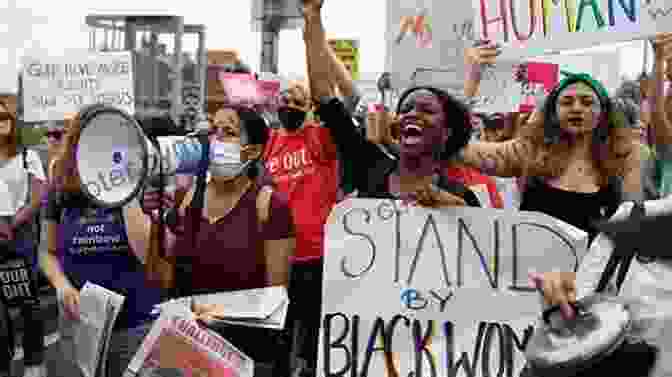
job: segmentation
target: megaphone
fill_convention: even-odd
[[[161,175],[170,177],[178,174],[195,175],[202,169],[207,168],[209,158],[204,139],[207,144],[207,135],[202,132],[186,136],[174,136],[156,137],[156,144],[149,139],[136,119],[122,110],[109,106],[95,105],[80,111],[80,124],[81,132],[77,147],[76,160],[82,191],[92,202],[101,207],[117,207],[125,205],[135,198],[146,185]]]

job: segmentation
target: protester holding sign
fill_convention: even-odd
[[[17,121],[5,103],[0,102],[0,290],[0,299],[3,305],[20,308],[25,323],[23,341],[23,346],[26,353],[24,360],[26,368],[25,375],[46,377],[46,369],[44,363],[44,322],[41,316],[37,287],[37,249],[40,235],[34,218],[40,207],[40,199],[46,178],[40,158],[35,152],[20,145],[18,137]],[[9,371],[2,370],[10,365],[0,365],[0,376]],[[14,347],[13,343],[1,347]]]
[[[121,376],[149,330],[154,319],[153,307],[161,302],[162,292],[147,283],[142,262],[146,245],[140,235],[149,233],[149,224],[136,220],[145,218],[137,204],[121,208],[100,208],[82,193],[75,162],[75,150],[80,134],[79,118],[75,117],[66,121],[62,153],[54,162],[55,175],[64,179],[50,193],[45,213],[48,237],[47,248],[40,256],[41,267],[52,285],[56,288],[62,312],[69,325],[61,330],[67,334],[73,321],[79,320],[79,291],[87,281],[109,289],[125,296],[124,304],[114,325],[106,366],[107,376]]]
[[[499,143],[475,142],[468,145],[461,156],[465,163],[493,175],[526,178],[520,210],[544,212],[588,232],[592,238],[597,234],[590,221],[611,216],[623,198],[637,199],[642,197],[640,169],[640,150],[634,125],[629,125],[621,110],[615,106],[602,85],[587,74],[570,75],[561,81],[549,95],[542,107],[537,109],[515,140]]]
[[[201,186],[198,181],[186,196],[177,212],[177,219],[169,228],[167,254],[175,259],[175,283],[178,294],[182,296],[287,285],[289,280],[289,258],[293,256],[295,247],[294,225],[286,196],[256,179],[260,171],[259,161],[268,137],[266,123],[258,113],[244,108],[223,107],[215,115],[214,122],[210,129],[212,157],[209,168],[210,180]],[[282,375],[286,373],[287,347],[282,347],[281,335],[268,329],[228,326],[220,330],[223,336],[255,361],[256,375]],[[173,208],[177,205],[169,194],[162,199],[158,192],[144,194],[143,210],[151,214],[164,203]],[[222,311],[219,307],[198,307],[193,310],[206,318]]]

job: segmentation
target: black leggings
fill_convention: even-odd
[[[21,317],[23,320],[22,333],[22,345],[24,352],[24,365],[29,366],[38,365],[44,362],[45,347],[44,346],[45,324],[39,300],[34,301],[10,302],[7,296],[6,298],[5,285],[0,282],[0,299],[3,305],[10,308],[19,308]],[[38,272],[34,266],[29,265],[30,290],[34,296],[39,297],[37,282],[37,278]],[[12,326],[16,337],[19,330],[15,320],[8,324]],[[2,263],[7,263],[15,258],[7,258]],[[0,365],[0,372],[8,366],[4,365]],[[3,268],[3,271],[8,271]],[[29,263],[32,261],[25,261]]]
[[[304,362],[307,369],[304,375],[315,375],[317,368],[317,356],[321,323],[321,308],[323,269],[323,259],[316,259],[308,262],[294,263],[291,268],[291,274],[289,290],[290,303],[288,315],[288,324],[294,337],[292,354],[295,358]]]

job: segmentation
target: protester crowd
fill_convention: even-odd
[[[256,361],[257,376],[316,376],[320,323],[325,227],[330,211],[342,200],[349,198],[390,198],[428,207],[467,206],[543,212],[587,232],[592,243],[588,270],[598,270],[609,250],[593,223],[629,212],[628,203],[664,199],[672,192],[672,105],[664,87],[672,78],[672,36],[662,33],[655,41],[655,71],[609,94],[597,78],[584,73],[569,74],[529,112],[490,114],[472,111],[469,99],[477,97],[483,70],[496,63],[501,47],[487,42],[466,50],[464,94],[455,95],[433,86],[410,88],[401,95],[395,110],[372,104],[363,122],[353,118],[362,94],[327,42],[319,1],[305,1],[304,10],[308,81],[292,83],[280,96],[277,117],[282,127],[272,129],[264,115],[253,109],[227,104],[208,111],[212,158],[205,183],[186,177],[173,194],[147,190],[141,198],[122,208],[101,208],[81,193],[75,158],[81,127],[77,116],[65,120],[64,127],[48,127],[49,165],[45,167],[35,153],[23,147],[18,137],[16,116],[6,104],[0,103],[0,258],[11,253],[25,257],[35,277],[40,270],[56,290],[63,318],[79,319],[79,291],[87,280],[124,295],[127,299],[114,328],[106,369],[108,377],[120,377],[157,316],[155,306],[177,291],[181,296],[282,285],[287,286],[291,302],[286,331],[264,330],[231,326],[215,329]],[[593,285],[596,276],[581,272],[553,272],[536,276],[548,304],[568,304],[581,295],[577,287]],[[43,319],[36,314],[34,304],[20,304],[26,323],[23,343],[27,376],[45,376]],[[91,253],[83,243],[74,241],[91,225],[100,225],[114,242]],[[167,257],[160,255],[157,210],[162,207],[174,210],[176,221],[170,222],[166,236]],[[200,305],[192,308],[207,327],[216,307]],[[40,234],[37,225],[42,219],[47,229],[46,250],[37,255]],[[8,357],[0,353],[0,377],[8,376]],[[64,340],[72,329],[62,328]]]

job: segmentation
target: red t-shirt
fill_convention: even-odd
[[[337,201],[339,189],[339,169],[337,149],[327,128],[312,124],[305,126],[295,133],[282,135],[279,130],[272,130],[264,154],[264,161],[266,170],[278,190],[287,196],[295,224],[296,240],[296,251],[293,261],[298,262],[323,257],[324,227],[331,210]]]
[[[502,197],[497,188],[496,182],[492,178],[482,174],[475,169],[461,166],[459,167],[452,166],[444,168],[443,172],[446,176],[455,180],[461,183],[474,192],[482,202],[481,193],[487,194],[492,208],[504,208]],[[487,207],[487,205],[483,203],[483,207]]]

